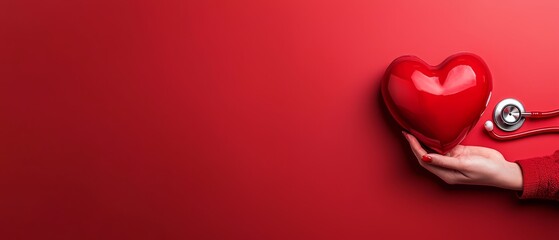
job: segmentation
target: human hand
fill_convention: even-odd
[[[483,147],[458,145],[445,155],[433,153],[427,153],[413,135],[403,132],[404,135],[409,143],[414,154],[418,160],[419,164],[449,184],[458,184],[481,185],[492,186],[514,190],[522,190],[522,173],[518,164],[505,160],[501,153],[493,149]]]

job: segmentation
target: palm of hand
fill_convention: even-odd
[[[449,168],[448,170],[452,172],[456,177],[453,179],[460,180],[452,183],[468,183],[475,184],[480,180],[490,180],[484,178],[489,178],[496,172],[503,168],[508,163],[500,152],[493,149],[483,147],[458,145],[458,146],[451,150],[446,156],[451,158],[455,158],[456,163],[453,165],[457,168]]]

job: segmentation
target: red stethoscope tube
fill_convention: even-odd
[[[531,112],[526,114],[526,117],[529,118],[548,118],[552,117],[559,116],[559,109],[556,110],[544,112]]]
[[[559,133],[559,127],[548,127],[529,130],[522,132],[509,134],[505,135],[501,135],[494,132],[493,129],[494,129],[493,122],[489,121],[487,121],[484,126],[488,134],[493,138],[497,140],[505,141],[506,140],[512,140],[526,137],[538,135],[542,134]]]

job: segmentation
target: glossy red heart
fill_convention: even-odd
[[[387,69],[381,84],[381,89],[384,101],[393,118],[406,130],[415,136],[422,143],[439,153],[445,154],[461,142],[479,119],[487,106],[492,90],[492,78],[488,67],[480,57],[469,53],[460,53],[449,57],[442,63],[436,66],[431,66],[415,56],[403,56],[394,60]]]

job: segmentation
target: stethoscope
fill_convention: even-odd
[[[505,135],[500,135],[494,132],[494,124],[500,129],[507,132],[512,132],[517,130],[520,128],[527,118],[532,119],[550,118],[551,117],[559,116],[559,109],[545,112],[526,112],[523,105],[518,100],[511,98],[507,98],[498,103],[495,107],[493,114],[493,121],[486,121],[484,126],[490,136],[498,140],[511,140],[531,136],[547,133],[559,133],[559,127],[547,127],[529,130],[522,132]]]

